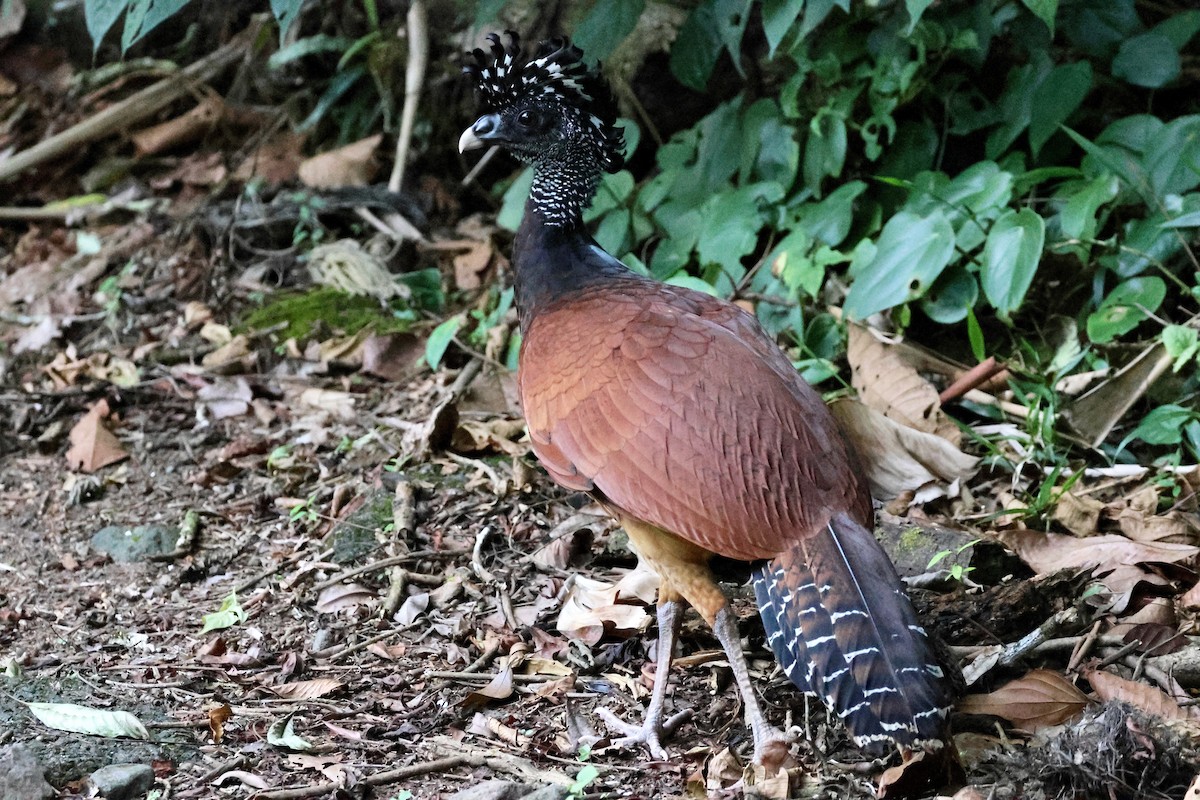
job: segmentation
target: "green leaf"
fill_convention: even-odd
[[[799,17],[804,8],[804,0],[763,0],[761,12],[763,29],[768,43],[768,57],[773,58],[777,49],[785,36]]]
[[[1006,319],[1020,306],[1036,272],[1041,257],[1045,234],[1045,221],[1029,207],[1017,211],[1010,210],[998,218],[989,231],[982,256],[981,281],[984,293],[1002,319]]]
[[[1116,287],[1104,300],[1096,311],[1089,315],[1087,322],[1087,332],[1090,340],[1096,343],[1106,343],[1132,330],[1159,307],[1166,295],[1166,283],[1158,276],[1142,276],[1129,279]]]
[[[1179,78],[1181,67],[1179,50],[1165,34],[1156,29],[1123,41],[1111,66],[1112,75],[1133,85],[1148,88],[1159,88]]]
[[[40,703],[25,703],[31,713],[45,725],[56,730],[102,736],[108,738],[126,737],[135,739],[150,740],[150,735],[143,723],[134,715],[125,711],[110,711],[74,704]]]
[[[1200,30],[1200,11],[1191,10],[1181,12],[1177,11],[1168,16],[1153,29],[1166,37],[1175,49],[1181,51]]]
[[[861,320],[877,312],[920,297],[946,267],[954,253],[954,231],[944,214],[937,209],[923,218],[902,210],[885,223],[875,247],[857,249],[849,272],[854,279],[845,302],[844,311],[850,318]]]
[[[425,352],[425,361],[432,371],[437,369],[449,345],[465,321],[465,317],[460,314],[446,320],[437,326],[431,333],[427,341]]]
[[[1092,86],[1092,70],[1089,61],[1079,61],[1074,63],[1058,66],[1039,85],[1033,94],[1029,127],[1029,138],[1032,151],[1035,157],[1047,141],[1081,104]]]
[[[518,176],[504,193],[500,210],[497,214],[496,222],[498,226],[511,231],[516,231],[520,224],[534,176],[533,168],[529,166]]]
[[[86,28],[93,44],[93,54],[96,53],[105,36],[129,5],[128,0],[91,0],[83,4]]]
[[[1010,69],[1005,89],[998,103],[999,118],[1004,122],[990,133],[986,141],[985,152],[989,159],[996,159],[1005,153],[1009,147],[1031,123],[1034,92],[1041,82],[1038,72],[1033,65],[1028,64]]]
[[[973,355],[977,362],[983,362],[986,358],[986,349],[984,335],[981,327],[972,309],[967,309],[967,322],[968,338]]]
[[[680,271],[670,275],[663,282],[672,285],[687,288],[713,296],[719,296],[717,289],[707,282],[695,276]]]
[[[753,251],[757,243],[759,230],[764,223],[760,204],[779,202],[784,193],[776,183],[761,183],[718,194],[705,207],[696,249],[702,265],[719,264],[727,274],[737,280],[744,271],[740,260]],[[727,288],[718,282],[718,289]]]
[[[1049,30],[1051,37],[1053,37],[1055,32],[1055,19],[1058,8],[1058,0],[1022,0],[1022,2],[1031,12],[1045,23]]]
[[[840,175],[845,162],[847,147],[847,135],[846,124],[844,120],[831,114],[826,114],[813,121],[809,128],[804,149],[803,173],[805,185],[813,192],[819,194],[821,183],[825,177],[836,177]]]
[[[645,6],[645,0],[597,0],[591,11],[577,26],[573,36],[573,43],[580,47],[590,59],[606,59],[634,28]]]
[[[175,14],[188,4],[189,0],[132,0],[127,9],[124,28],[122,34],[122,54],[156,28],[167,19]]]
[[[835,247],[842,243],[848,235],[854,219],[854,203],[867,187],[866,183],[859,181],[851,181],[840,186],[819,203],[802,205],[795,213],[796,223],[812,237],[831,247]]]
[[[1119,190],[1119,184],[1116,177],[1108,172],[1082,184],[1074,183],[1069,186],[1076,189],[1068,197],[1059,214],[1059,224],[1063,235],[1070,239],[1091,238],[1095,235],[1097,210],[1103,205],[1115,199]]]
[[[905,6],[909,19],[908,25],[903,32],[905,36],[910,36],[924,13],[933,2],[933,0],[905,0]]]
[[[1168,355],[1174,359],[1173,371],[1178,372],[1200,353],[1200,335],[1196,328],[1180,325],[1167,325],[1162,332],[1161,338]]]
[[[1142,163],[1154,197],[1160,201],[1173,194],[1182,194],[1200,185],[1200,115],[1190,115],[1176,118],[1164,125],[1154,138],[1146,142]]]
[[[630,248],[631,212],[627,209],[616,209],[605,216],[595,231],[594,238],[601,248],[611,254],[622,255]]]
[[[584,213],[583,218],[586,223],[591,223],[613,209],[624,206],[634,189],[634,178],[628,170],[622,170],[616,173],[606,174],[602,179],[591,205]]]
[[[337,37],[324,34],[318,34],[313,36],[302,38],[282,48],[271,55],[267,62],[268,69],[276,69],[310,55],[329,52],[343,53],[354,44],[354,40],[347,37]]]
[[[1185,426],[1198,416],[1194,410],[1173,404],[1166,404],[1153,409],[1141,420],[1134,430],[1127,435],[1117,448],[1118,453],[1131,441],[1139,440],[1152,445],[1176,445],[1181,444]]]
[[[270,8],[278,24],[281,43],[287,40],[290,29],[298,17],[300,10],[304,4],[304,0],[270,0]]]
[[[337,73],[329,83],[311,112],[297,127],[298,131],[305,132],[310,130],[323,120],[333,107],[366,73],[366,69],[360,65],[356,67]]]
[[[225,629],[246,621],[248,616],[241,606],[235,592],[231,592],[222,601],[218,611],[203,616],[204,625],[201,633]]]
[[[978,299],[979,293],[979,285],[974,274],[960,266],[952,266],[941,274],[933,283],[926,294],[921,300],[921,308],[929,318],[938,323],[947,325],[962,321],[971,311]]]
[[[722,41],[716,20],[715,0],[704,0],[688,17],[680,28],[671,49],[669,67],[672,73],[682,84],[699,92],[703,92],[722,49]]]
[[[1189,212],[1166,222],[1162,223],[1161,227],[1166,228],[1200,227],[1200,211]]]

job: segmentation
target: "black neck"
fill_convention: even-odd
[[[555,212],[548,217],[532,190],[513,246],[513,265],[516,299],[522,332],[526,330],[536,311],[582,289],[620,277],[634,275],[626,266],[600,249],[584,227],[579,211],[565,224]]]

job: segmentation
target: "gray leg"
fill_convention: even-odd
[[[691,709],[680,712],[664,723],[662,719],[665,705],[665,700],[675,643],[682,619],[683,603],[677,600],[659,601],[657,608],[657,617],[659,629],[655,675],[650,703],[645,713],[643,724],[639,726],[624,722],[606,708],[598,708],[597,712],[609,727],[621,733],[623,737],[613,742],[617,748],[643,743],[655,758],[666,760],[668,756],[661,742],[693,714]]]
[[[744,702],[747,721],[752,730],[754,745],[754,763],[770,767],[778,765],[788,753],[788,745],[785,736],[768,722],[762,712],[752,686],[745,657],[742,649],[735,616],[727,603],[718,612],[712,629],[725,651]]]

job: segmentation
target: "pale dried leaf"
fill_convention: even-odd
[[[298,171],[299,177],[305,185],[316,188],[333,188],[368,184],[376,171],[373,157],[383,137],[380,133],[333,150],[311,157],[300,164]]]
[[[1200,582],[1198,582],[1181,595],[1178,599],[1179,608],[1195,611],[1200,610]]]
[[[883,340],[882,335],[864,326],[848,323],[847,357],[852,369],[852,384],[864,404],[907,427],[939,436],[957,446],[961,440],[961,432],[942,412],[936,388],[922,377],[893,344]]]
[[[241,416],[249,412],[253,393],[251,388],[245,379],[241,377],[230,379],[218,377],[202,387],[196,393],[197,398],[214,420]]]
[[[1117,701],[1127,703],[1153,716],[1170,721],[1194,721],[1200,718],[1200,712],[1194,706],[1187,709],[1181,708],[1177,702],[1158,688],[1142,683],[1125,679],[1104,671],[1094,670],[1085,673],[1086,678],[1102,701]]]
[[[346,685],[340,681],[330,678],[318,678],[314,679],[292,682],[273,687],[273,691],[281,697],[296,700],[303,699],[308,700],[323,697],[340,689]]]
[[[1077,536],[1085,536],[1097,532],[1100,515],[1104,508],[1104,504],[1088,496],[1081,496],[1068,491],[1060,495],[1052,513],[1052,519]]]
[[[481,707],[494,700],[506,700],[514,694],[513,675],[513,668],[505,663],[487,685],[469,692],[462,702],[463,706],[467,708]]]
[[[115,435],[105,426],[104,419],[110,414],[107,401],[101,400],[94,404],[69,433],[70,447],[65,455],[69,469],[91,473],[111,464],[124,460],[129,456]]]
[[[26,703],[27,707],[34,716],[46,726],[58,730],[102,736],[109,738],[125,737],[146,740],[150,738],[148,731],[140,720],[129,712],[103,710],[75,704],[55,703]]]
[[[844,398],[833,402],[830,407],[843,431],[853,444],[870,482],[872,495],[878,499],[885,501],[938,481],[950,483],[973,475],[979,459],[965,454],[945,438],[904,425],[857,401]]]
[[[467,250],[455,256],[453,260],[454,267],[455,283],[459,290],[469,290],[478,288],[482,282],[482,275],[491,261],[494,249],[489,240],[480,242],[470,242]]]
[[[1045,727],[1061,724],[1079,715],[1089,703],[1087,696],[1057,672],[1038,668],[988,694],[966,695],[956,705],[956,709],[964,713],[995,715],[1008,720],[1020,729],[1033,732]]]
[[[353,421],[356,417],[354,396],[348,392],[324,389],[316,387],[310,387],[303,390],[298,397],[299,402],[304,405],[327,412],[337,419],[346,422]]]
[[[334,613],[367,605],[373,604],[377,598],[376,592],[355,582],[347,584],[337,584],[322,590],[316,603],[315,610],[319,613]]]
[[[1157,542],[1136,542],[1118,534],[1111,534],[1081,538],[1065,535],[1021,529],[999,533],[998,538],[1039,574],[1048,574],[1064,569],[1113,568],[1149,563],[1163,564],[1176,563],[1194,557],[1200,549],[1192,545]]]
[[[572,668],[558,661],[544,657],[531,655],[524,661],[523,668],[524,674],[530,674],[560,676],[569,676],[574,674]]]
[[[1189,786],[1184,796],[1184,800],[1200,800],[1200,775],[1198,775]]]
[[[556,625],[557,629],[567,636],[581,640],[588,644],[596,644],[606,632],[627,635],[642,631],[649,627],[652,619],[641,605],[616,604],[617,586],[605,582],[578,576],[563,604]]]
[[[430,602],[430,593],[419,593],[408,597],[394,615],[393,620],[403,627],[407,627],[413,624],[419,616],[425,612]]]
[[[1175,511],[1162,515],[1147,514],[1130,506],[1122,510],[1117,519],[1118,525],[1123,533],[1131,539],[1142,542],[1167,542],[1181,544],[1195,544],[1200,538],[1200,525],[1195,514]]]
[[[247,771],[239,770],[229,770],[220,775],[212,781],[212,785],[217,786],[221,786],[232,781],[237,781],[246,786],[254,789],[263,790],[268,789],[271,785],[268,781],[261,777]]]

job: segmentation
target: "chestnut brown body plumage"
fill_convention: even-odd
[[[478,51],[469,69],[489,111],[462,135],[461,148],[496,141],[535,165],[534,182],[514,248],[513,263],[523,339],[518,380],[533,450],[557,483],[591,494],[622,522],[639,557],[659,573],[659,672],[644,726],[628,726],[608,715],[609,722],[663,756],[665,685],[681,609],[689,603],[707,620],[729,656],[754,736],[756,761],[776,760],[785,741],[761,713],[748,676],[733,614],[707,566],[713,554],[755,563],[754,584],[770,646],[795,684],[825,700],[860,745],[876,751],[889,742],[906,749],[936,748],[944,736],[946,697],[942,678],[894,568],[871,534],[872,508],[865,478],[826,406],[750,314],[730,302],[637,275],[598,247],[583,228],[580,211],[590,199],[602,169],[619,169],[621,143],[607,91],[566,41],[551,41],[524,62],[515,41],[506,48],[494,36],[491,56]]]

